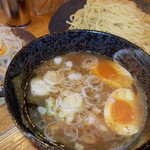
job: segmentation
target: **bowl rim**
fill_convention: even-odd
[[[41,39],[48,38],[50,36],[57,35],[65,33],[76,33],[74,32],[84,33],[82,32],[88,33],[104,35],[114,37],[118,37],[116,38],[121,39],[126,42],[127,42],[132,45],[136,47],[137,47],[137,49],[141,51],[149,57],[150,57],[150,55],[141,48],[135,44],[123,38],[116,35],[104,32],[92,30],[88,30],[84,29],[82,30],[69,30],[57,32],[55,32],[48,34],[45,35],[35,39],[31,42],[26,45],[15,55],[10,64],[6,72],[6,75],[4,81],[4,97],[6,97],[5,89],[7,74],[9,74],[9,70],[10,72],[12,62],[21,54],[25,51],[24,50],[34,43],[40,41]],[[46,149],[51,148],[48,146],[52,146],[52,147],[56,146],[56,148],[57,148],[56,144],[52,142],[48,142],[40,139],[35,136],[35,134],[32,134],[28,133],[23,129],[22,128],[17,122],[15,118],[12,114],[10,110],[7,98],[6,99],[6,103],[8,111],[9,109],[9,114],[10,114],[13,121],[17,127],[22,133],[24,135],[28,138],[34,143],[38,145],[40,147],[44,149],[45,147]],[[27,128],[26,125],[25,128]],[[59,146],[58,149],[60,146],[59,144]],[[50,145],[51,144],[53,145]]]
[[[55,32],[50,33],[40,37],[36,38],[30,42],[20,49],[18,53],[15,55],[11,61],[12,62],[15,58],[16,60],[16,57],[22,53],[23,53],[24,50],[32,44],[42,39],[46,38],[50,36],[53,36],[59,34],[70,33],[72,33],[79,32],[77,33],[82,32],[80,33],[84,32],[97,34],[109,36],[124,40],[126,42],[127,42],[132,45],[136,47],[137,47],[137,49],[141,51],[150,57],[150,54],[145,51],[144,50],[144,49],[135,44],[130,41],[128,41],[128,40],[117,35],[105,32],[94,30],[88,30],[84,29],[80,30],[72,29],[74,30],[67,30]],[[11,62],[10,64],[9,66],[11,66]],[[8,68],[7,70],[9,70],[9,67]],[[6,72],[7,74],[7,71]]]

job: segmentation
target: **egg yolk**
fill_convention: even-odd
[[[125,101],[121,100],[117,100],[113,103],[112,108],[112,116],[115,122],[123,124],[126,124],[131,123],[134,117],[134,114],[132,109],[129,103]]]
[[[118,75],[117,71],[113,68],[109,62],[102,61],[98,64],[97,68],[98,74],[107,79],[108,79],[112,80],[117,78],[118,76]]]

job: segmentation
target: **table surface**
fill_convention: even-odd
[[[39,150],[39,148],[34,145],[23,135],[22,135],[13,122],[9,113],[7,110],[6,104],[4,103],[5,104],[0,104],[0,150]],[[36,37],[39,37],[49,33],[48,28],[48,24],[50,20],[50,19],[54,13],[55,12],[52,12],[47,15],[37,16],[32,13],[31,14],[31,23],[27,26],[23,28],[30,32]],[[2,10],[0,10],[0,23],[7,25],[5,19],[5,17]]]

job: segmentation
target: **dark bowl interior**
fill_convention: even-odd
[[[53,34],[47,35],[43,37],[37,39],[27,45],[15,56],[10,65],[7,71],[5,79],[4,92],[5,97],[8,109],[14,121],[17,126],[22,132],[25,135],[33,142],[43,149],[67,149],[63,145],[46,141],[45,137],[39,134],[38,132],[32,125],[28,119],[27,115],[24,111],[24,89],[26,82],[26,80],[38,65],[46,60],[58,55],[70,52],[88,52],[105,55],[116,61],[126,68],[132,75],[136,78],[143,89],[147,97],[147,102],[150,111],[150,81],[149,83],[150,75],[149,69],[150,67],[150,56],[142,50],[137,46],[123,39],[113,35],[105,33],[94,31],[83,31],[68,31],[60,33]],[[150,145],[149,140],[150,139],[149,132],[150,120],[148,119],[144,130],[139,138],[130,148],[135,150],[137,147],[144,146],[141,148],[145,148]],[[150,114],[148,112],[148,118]],[[141,142],[141,144],[138,143]]]

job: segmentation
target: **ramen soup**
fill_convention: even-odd
[[[146,107],[142,93],[143,93],[134,79],[128,71],[117,63],[103,56],[89,53],[68,53],[54,58],[43,63],[36,69],[30,78],[26,88],[26,100],[28,112],[30,120],[40,134],[44,135],[45,138],[50,141],[60,143],[74,150],[98,150],[115,149],[115,150],[124,148],[133,142],[138,136],[143,128],[146,117]]]

